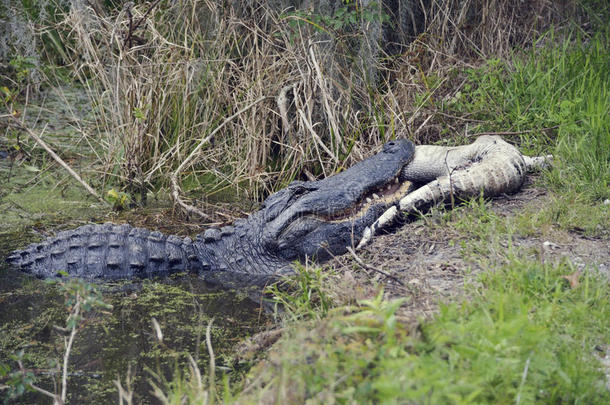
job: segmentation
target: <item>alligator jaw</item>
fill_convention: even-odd
[[[375,196],[375,191],[392,184],[400,174],[402,170],[412,159],[414,155],[414,146],[409,140],[397,140],[385,144],[381,152],[365,160],[358,163],[347,170],[322,180],[313,182],[295,182],[269,199],[269,216],[266,221],[263,238],[266,242],[272,243],[281,235],[285,228],[301,218],[312,215],[331,218],[347,211],[352,211],[357,207],[359,202]]]
[[[357,204],[342,211],[336,212],[330,215],[320,215],[312,214],[312,216],[322,221],[337,223],[348,221],[354,221],[360,219],[367,213],[369,209],[375,205],[381,204],[385,206],[389,206],[397,204],[403,197],[414,189],[414,183],[408,181],[400,182],[397,176],[395,180],[364,196]]]

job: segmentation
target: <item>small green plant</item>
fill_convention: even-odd
[[[346,325],[340,330],[345,334],[368,334],[383,339],[386,345],[392,346],[396,344],[396,336],[400,329],[400,325],[397,323],[396,314],[397,309],[405,302],[405,298],[389,300],[384,299],[384,293],[381,289],[374,299],[362,300],[359,301],[360,308],[353,314],[346,316],[342,320]]]
[[[32,69],[36,69],[36,60],[31,57],[27,57],[17,56],[9,61],[9,65],[13,68],[16,78],[19,83],[25,83],[30,76]]]
[[[114,188],[109,190],[106,194],[106,199],[113,207],[114,211],[120,211],[126,208],[130,201],[129,195],[126,193],[116,191]]]
[[[389,20],[389,16],[381,11],[379,3],[373,1],[363,6],[358,0],[354,1],[344,0],[342,4],[335,9],[332,15],[311,12],[306,10],[297,10],[282,16],[282,18],[286,19],[291,27],[296,28],[303,24],[307,24],[322,32],[331,33],[338,37],[347,34],[348,30],[359,25],[362,21],[367,22],[371,22],[380,20],[385,23]]]
[[[328,292],[327,282],[332,274],[328,269],[323,269],[318,266],[314,266],[295,264],[296,275],[288,277],[283,280],[268,287],[267,291],[271,296],[270,300],[289,317],[288,318],[294,321],[301,319],[317,319],[326,315],[333,306],[333,302]]]

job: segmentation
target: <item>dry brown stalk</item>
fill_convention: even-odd
[[[298,110],[298,112],[306,126],[313,138],[315,143],[319,145],[338,165],[340,162],[336,155],[327,147],[319,136],[318,136],[310,122],[305,115],[302,110]]]
[[[209,322],[206,329],[206,347],[208,352],[209,358],[209,365],[208,376],[210,397],[214,398],[216,392],[215,387],[216,383],[215,378],[215,371],[216,367],[215,362],[215,356],[212,345],[211,340],[211,330],[214,319],[213,317]],[[196,363],[192,366],[196,369]]]
[[[196,214],[208,220],[209,216],[193,206],[186,204],[180,196],[181,190],[178,183],[177,177],[186,166],[190,164],[201,148],[205,145],[227,124],[238,116],[251,108],[260,102],[266,99],[268,97],[261,97],[227,118],[207,136],[201,140],[195,149],[190,154],[170,176],[171,186],[171,196],[175,203],[184,209],[186,214]]]
[[[291,126],[290,121],[288,117],[288,92],[293,91],[295,87],[295,83],[284,86],[281,90],[277,97],[276,101],[282,122],[282,131],[285,138],[288,134]]]
[[[314,52],[314,47],[310,45],[309,50],[310,58],[315,70],[319,89],[320,89],[324,107],[329,120],[329,128],[332,129],[330,136],[335,138],[338,146],[345,152],[345,148],[343,143],[333,109],[330,104],[330,95],[328,94],[326,82]],[[335,155],[335,160],[338,160]]]
[[[14,125],[25,132],[40,146],[78,182],[92,195],[105,205],[110,205],[91,187],[60,157],[42,140],[43,139],[13,115],[9,115],[10,118]],[[46,125],[42,132],[44,132]]]

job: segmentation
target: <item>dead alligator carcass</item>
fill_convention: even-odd
[[[542,157],[529,157],[521,154],[516,147],[505,142],[501,137],[485,135],[477,138],[472,144],[454,147],[427,145],[417,146],[413,160],[404,168],[400,176],[402,181],[410,181],[424,185],[402,197],[398,204],[392,206],[371,225],[366,228],[358,245],[358,249],[366,244],[379,229],[392,224],[401,213],[406,214],[424,210],[434,205],[454,200],[478,196],[482,194],[486,197],[492,197],[508,193],[513,193],[520,189],[528,171],[546,165],[553,157],[549,155]]]

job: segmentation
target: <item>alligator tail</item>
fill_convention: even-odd
[[[61,276],[64,272],[71,276],[86,278],[120,279],[136,277],[143,278],[168,275],[186,271],[201,271],[201,265],[195,253],[195,248],[190,238],[182,238],[173,235],[169,236],[157,231],[151,231],[141,228],[135,228],[127,224],[117,225],[108,223],[101,225],[86,225],[73,230],[60,232],[57,236],[36,244],[32,244],[23,250],[17,251],[7,258],[8,262],[24,271],[42,278]]]

